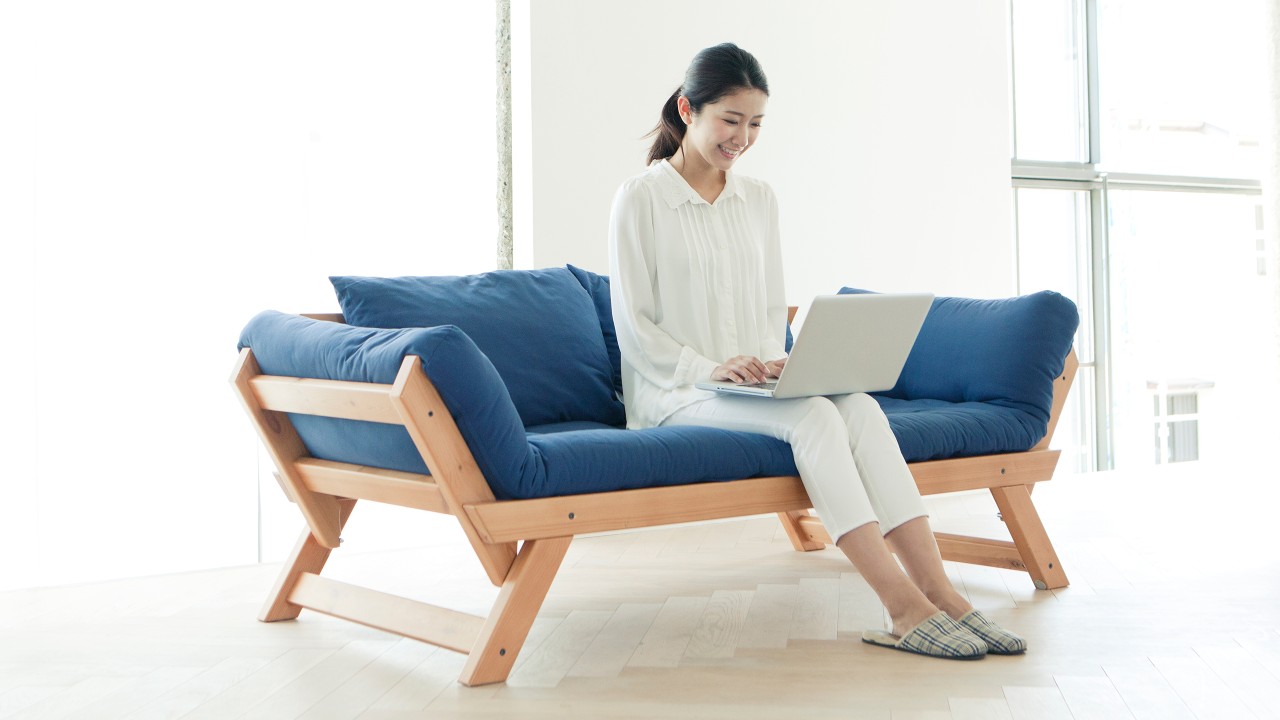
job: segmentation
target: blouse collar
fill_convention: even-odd
[[[688,183],[670,163],[666,158],[656,162],[658,169],[658,175],[664,198],[670,207],[674,208],[686,202],[716,206],[733,195],[745,196],[745,190],[733,172],[726,172],[726,185],[714,204],[708,202],[695,190]]]

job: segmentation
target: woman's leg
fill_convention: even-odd
[[[850,448],[871,502],[884,528],[886,542],[898,557],[911,580],[934,605],[956,618],[972,609],[968,602],[956,591],[946,575],[936,541],[928,522],[927,512],[916,485],[886,418],[875,399],[865,394],[852,394],[832,398],[848,429]]]
[[[945,612],[987,643],[993,653],[1015,654],[1025,651],[1026,643],[1019,636],[1004,630],[975,611],[970,603],[954,587],[946,575],[939,549],[917,488],[886,418],[876,401],[868,395],[858,394],[832,398],[848,428],[850,448],[869,498],[885,530],[885,540],[895,553],[912,582],[933,605]]]
[[[848,430],[834,404],[826,398],[777,400],[723,395],[677,411],[663,425],[697,425],[770,435],[791,444],[802,480],[819,516],[836,543],[872,587],[890,614],[896,635],[908,631],[939,610],[902,570],[892,556],[881,532],[876,510],[861,479],[850,448]]]
[[[946,574],[936,540],[927,517],[919,517],[906,522],[889,532],[884,538],[898,557],[911,580],[935,606],[944,611],[954,619],[958,619],[973,609],[972,605],[956,590]]]
[[[848,532],[836,539],[835,544],[849,559],[875,592],[890,615],[893,634],[901,636],[943,608],[933,603],[911,578],[905,575],[886,545],[885,538],[881,536],[878,523],[872,522],[863,525]]]

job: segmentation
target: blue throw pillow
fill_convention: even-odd
[[[935,298],[896,386],[881,395],[904,400],[934,399],[953,403],[982,402],[1029,412],[1041,422],[1047,423],[1052,405],[1053,381],[1058,377],[1073,343],[1080,317],[1074,302],[1056,292],[1044,291],[1024,296],[1002,299]],[[870,292],[845,286],[839,294],[854,294]]]
[[[571,272],[563,267],[528,271],[499,271],[467,276],[377,278],[341,276],[331,277],[347,324],[380,328],[430,327],[456,324],[492,362],[502,379],[525,426],[580,420],[621,426],[625,421],[625,410],[613,391],[611,364],[592,299]]]

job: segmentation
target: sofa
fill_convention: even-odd
[[[304,316],[265,310],[244,327],[232,384],[279,471],[282,486],[308,523],[259,617],[265,621],[292,619],[305,607],[469,653],[460,681],[470,685],[504,681],[570,542],[578,534],[776,512],[797,550],[816,550],[832,542],[810,508],[787,444],[766,436],[690,426],[626,430],[619,362],[607,277],[569,266],[453,277],[332,277],[342,314]],[[995,300],[936,298],[895,388],[877,395],[923,494],[979,489],[992,491],[1012,540],[937,535],[945,558],[1025,571],[1039,588],[1062,587],[1067,581],[1030,498],[1030,486],[1051,478],[1059,453],[1047,447],[1075,371],[1072,342],[1079,319],[1074,304],[1054,292]],[[389,503],[454,515],[500,594],[489,617],[471,616],[329,580],[320,573],[358,499]]]

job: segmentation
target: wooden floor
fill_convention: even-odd
[[[927,659],[861,644],[859,630],[884,624],[883,610],[867,586],[836,552],[795,553],[773,517],[579,539],[575,542],[508,684],[471,689],[456,684],[462,656],[308,612],[295,622],[263,624],[253,620],[277,569],[275,565],[0,594],[0,718],[748,718],[765,717],[918,719],[968,718],[1280,718],[1280,564],[1274,467],[1223,468],[1201,463],[1138,474],[1063,475],[1034,494],[1073,585],[1061,591],[1036,591],[1022,573],[948,564],[952,578],[977,607],[1029,639],[1027,655],[965,663]],[[479,612],[497,593],[459,542],[393,552],[335,553],[333,575]],[[988,496],[968,494],[929,501],[937,530],[1006,536]]]

